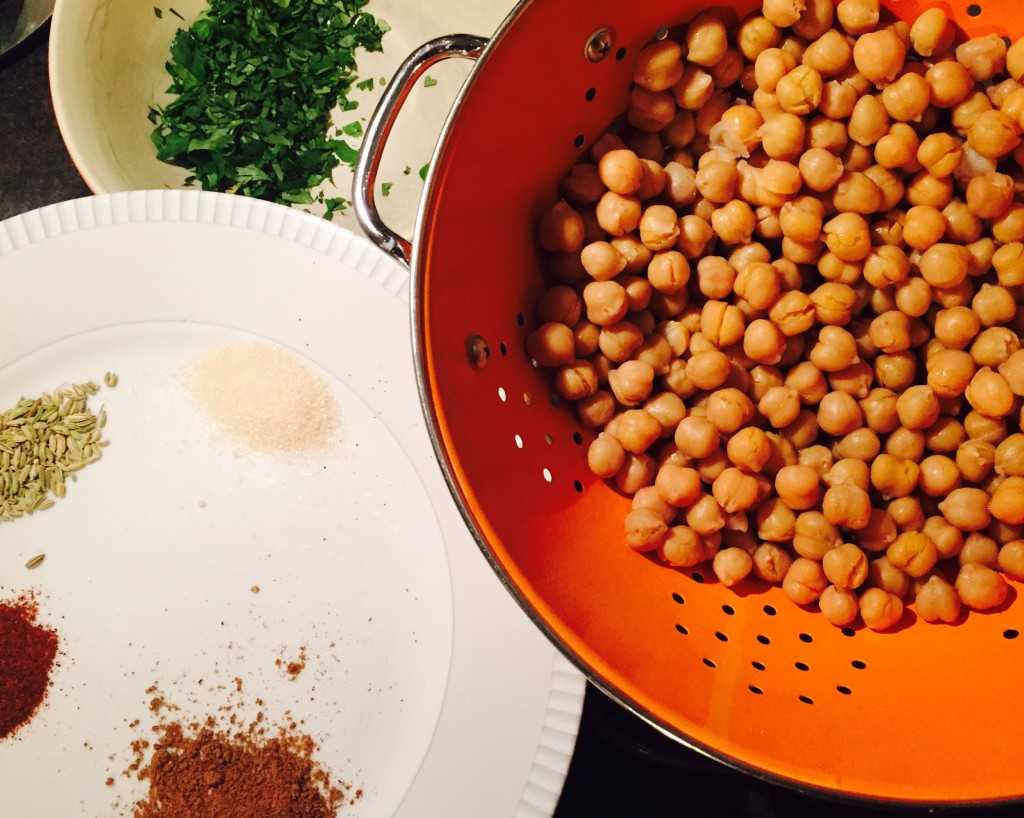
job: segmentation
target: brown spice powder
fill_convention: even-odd
[[[341,804],[362,796],[359,790],[352,797],[333,782],[311,757],[317,746],[309,736],[282,731],[275,737],[263,737],[253,730],[231,735],[208,724],[191,730],[176,722],[158,726],[151,759],[140,771],[139,778],[149,782],[148,797],[134,806],[133,818],[334,818]]]

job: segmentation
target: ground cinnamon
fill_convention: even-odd
[[[12,601],[0,603],[0,740],[12,735],[29,721],[45,699],[49,685],[50,675],[58,649],[57,633],[36,623],[38,608],[33,595],[25,594]]]

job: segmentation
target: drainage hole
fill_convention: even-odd
[[[728,641],[728,636],[722,632],[716,631],[715,636],[719,641],[726,642]]]
[[[757,635],[756,640],[763,645],[768,645],[771,643],[769,637],[762,635]]]
[[[751,692],[757,695],[763,694],[763,690],[755,685],[751,685],[747,687]]]
[[[777,613],[776,609],[770,605],[764,605],[763,608],[764,613],[770,616],[775,616]]]
[[[684,635],[688,635],[689,631],[686,627],[680,624],[675,624],[675,628],[679,633]]]
[[[678,604],[685,604],[685,598],[678,593],[672,593],[672,599]]]
[[[705,580],[703,575],[698,572],[694,572],[692,575],[693,580],[698,583],[704,583]]]
[[[813,700],[809,697],[801,694],[798,698],[802,702],[806,704],[814,704]]]
[[[840,685],[835,688],[838,692],[844,695],[849,695],[853,692],[850,688],[842,685]]]
[[[760,671],[766,671],[766,666],[762,663],[758,661],[752,661],[752,667]]]
[[[1003,637],[1009,640],[1015,639],[1019,636],[1019,632],[1015,629],[1008,629],[1003,632]]]
[[[860,660],[852,660],[851,665],[856,669],[862,670],[866,668],[866,663]]]
[[[856,631],[852,628],[848,626],[841,628],[841,632],[844,636],[851,637],[856,636]]]
[[[799,670],[804,672],[809,671],[809,667],[806,663],[802,662],[796,662],[795,667]]]
[[[711,660],[707,658],[702,659],[702,660],[705,665],[710,668],[716,668],[716,664]]]
[[[980,5],[976,4],[971,4],[967,6],[966,11],[968,15],[972,17],[976,17],[980,15],[982,10]]]
[[[735,611],[733,607],[727,604],[722,606],[723,612],[728,615],[731,616],[735,614]]]
[[[809,643],[813,642],[813,638],[811,635],[804,633],[800,633],[799,638],[802,642]]]

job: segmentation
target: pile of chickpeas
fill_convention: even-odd
[[[596,435],[587,453],[590,469],[633,499],[624,526],[627,545],[677,568],[709,562],[720,583],[731,588],[753,574],[837,625],[892,629],[910,604],[921,620],[948,623],[1006,604],[1010,580],[1024,580],[1024,347],[1024,142],[1024,46],[991,34],[963,41],[940,8],[929,9],[913,21],[887,21],[874,0],[763,0],[763,7],[732,27],[712,10],[645,46],[636,59],[629,110],[574,165],[560,183],[560,200],[541,217],[538,232],[549,280],[526,348],[537,365],[552,368],[554,390]]]

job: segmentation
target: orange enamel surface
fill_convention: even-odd
[[[537,0],[526,5],[484,56],[444,141],[418,233],[420,344],[435,423],[456,488],[499,570],[529,611],[605,687],[655,723],[737,765],[806,786],[875,799],[937,803],[1005,800],[1024,797],[1024,696],[1024,636],[1008,639],[1007,630],[1024,630],[1024,605],[1018,584],[1006,609],[946,627],[916,621],[911,607],[898,631],[879,635],[860,627],[849,636],[758,583],[725,590],[707,568],[675,572],[629,550],[622,541],[622,519],[629,502],[588,474],[585,456],[589,437],[566,407],[552,406],[547,378],[531,366],[523,349],[541,282],[533,232],[538,216],[556,197],[558,181],[581,151],[573,141],[591,142],[626,105],[631,59],[656,30],[693,16],[680,5],[597,1],[586,4]],[[592,64],[583,57],[586,38],[600,26],[609,26],[626,55]],[[982,15],[960,20],[968,31],[991,31],[1017,16],[1014,4],[982,1]],[[465,342],[477,334],[486,340],[492,355],[483,370],[470,365]],[[903,1],[889,7],[912,17],[924,4]]]

